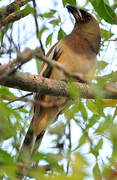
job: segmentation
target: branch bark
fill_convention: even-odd
[[[33,75],[21,72],[17,72],[4,79],[4,81],[0,81],[0,85],[2,85],[18,89],[25,90],[23,91],[37,92],[41,94],[46,94],[56,96],[62,96],[66,97],[70,96],[70,89],[68,84],[62,81],[58,81],[42,77],[38,75]],[[108,99],[117,99],[117,88],[115,85],[113,88],[111,84],[109,87],[109,85],[102,89],[98,90],[96,85],[93,85],[93,88],[89,87],[89,85],[83,83],[75,82],[74,83],[79,90],[82,98],[85,98],[90,99],[94,98],[98,95],[102,95],[103,98]]]
[[[45,94],[57,96],[69,96],[70,94],[69,86],[65,82],[61,81],[51,80],[53,79],[48,79],[38,75],[33,75],[25,73],[18,72],[14,71],[16,70],[23,64],[30,60],[31,58],[36,57],[40,58],[43,61],[53,68],[56,68],[63,72],[66,76],[74,78],[78,80],[82,79],[83,78],[84,79],[83,75],[79,74],[72,74],[68,72],[58,63],[45,57],[40,50],[40,48],[38,48],[34,50],[29,49],[25,49],[24,52],[20,53],[19,55],[16,59],[9,63],[3,66],[0,66],[0,84],[6,86],[32,92],[38,92],[41,94]],[[81,97],[86,98],[95,98],[96,95],[102,95],[103,98],[110,99],[117,99],[117,85],[108,85],[104,88],[99,90],[95,83],[94,85],[93,83],[93,88],[90,88],[87,84],[83,83],[79,83],[78,81],[74,84],[78,87],[79,91],[80,89]],[[99,77],[103,79],[104,81],[103,77]]]

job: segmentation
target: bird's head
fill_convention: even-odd
[[[96,43],[99,47],[100,45],[100,37],[101,37],[100,33],[100,29],[99,24],[93,15],[86,11],[77,7],[78,6],[71,5],[67,5],[66,7],[70,13],[74,16],[75,20],[75,25],[73,31],[74,32],[79,35],[84,35],[82,36],[86,38],[86,39],[91,41],[91,43]]]
[[[78,6],[71,5],[67,5],[66,8],[68,9],[68,13],[69,12],[74,16],[76,23],[76,24],[79,28],[83,28],[87,26],[89,28],[87,29],[86,30],[90,29],[95,32],[95,30],[100,32],[99,24],[95,18],[88,12],[84,10],[77,7]]]

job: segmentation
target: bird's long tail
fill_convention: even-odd
[[[35,152],[38,148],[41,142],[44,135],[45,131],[49,124],[50,124],[55,120],[57,116],[60,111],[61,108],[56,106],[44,107],[36,105],[34,108],[34,114],[29,128],[24,140],[22,147],[20,151],[20,155],[22,155],[23,153],[23,158],[25,158],[24,156],[27,156],[25,157],[30,158],[32,153]],[[47,96],[44,99],[44,100],[46,103],[50,100],[54,102],[58,99],[57,97]],[[27,157],[28,156],[30,157]]]

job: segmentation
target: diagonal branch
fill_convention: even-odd
[[[27,11],[24,12],[24,10],[19,10],[21,11],[14,12],[8,15],[7,17],[0,21],[0,28],[5,25],[9,25],[7,24],[12,23],[18,20],[19,20],[24,17],[30,14],[30,12],[29,11],[25,12]]]
[[[34,57],[34,56],[37,51],[39,52],[40,50],[39,48],[35,50],[32,50],[32,51],[28,48],[26,48],[22,53],[18,52],[18,55],[16,59],[12,61],[5,65],[1,66],[0,67],[0,81],[4,80],[2,79],[9,77],[7,76],[13,73],[24,64]]]
[[[26,4],[32,0],[15,0],[15,1],[5,7],[1,8],[0,9],[0,21],[2,17],[3,18],[4,18],[10,14],[14,12],[20,7],[24,6]]]

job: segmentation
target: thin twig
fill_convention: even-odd
[[[13,108],[13,110],[17,110],[21,109],[25,107],[25,105],[22,105],[16,108]]]
[[[117,38],[113,39],[109,39],[108,41],[117,41]]]
[[[69,170],[71,159],[71,150],[72,146],[71,139],[71,126],[69,121],[68,128],[69,129],[68,136],[69,141],[69,145],[68,149],[69,147],[68,152],[68,157],[67,170],[67,174],[69,174]]]
[[[17,46],[11,37],[8,36],[7,33],[5,34],[8,39],[10,43],[12,43],[17,53],[20,53],[17,47]]]
[[[29,93],[23,96],[19,97],[12,96],[0,95],[0,98],[5,100],[9,100],[10,101],[6,104],[10,104],[13,103],[17,101],[21,101],[30,103],[40,105],[40,106],[48,108],[53,107],[59,107],[65,105],[67,100],[69,99],[67,98],[61,98],[56,100],[58,101],[46,101],[48,102],[42,101],[38,101],[34,99],[29,99],[25,97],[33,95],[33,93]],[[19,108],[18,106],[17,110]]]
[[[36,2],[37,1],[33,0],[34,13],[34,17],[36,28],[36,35],[39,40],[40,46],[43,53],[45,56],[45,51],[43,47],[43,45],[41,39],[39,39],[39,29],[38,25],[37,16],[36,6]]]
[[[14,99],[11,101],[7,103],[10,104],[16,101],[25,101],[27,96],[29,96],[33,95],[33,93],[29,93],[25,95],[20,97],[15,98],[14,96]],[[10,97],[9,96],[9,98],[10,98]]]

